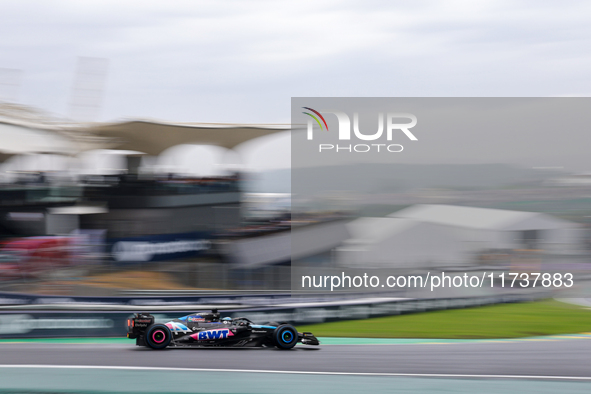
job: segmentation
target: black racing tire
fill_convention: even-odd
[[[166,325],[162,324],[152,324],[146,329],[145,336],[145,342],[147,346],[153,349],[158,350],[166,348],[170,344],[172,337],[171,331]]]
[[[287,350],[291,349],[295,346],[298,341],[298,333],[296,329],[292,326],[288,324],[282,324],[274,330],[273,335],[273,340],[276,347],[283,350]]]

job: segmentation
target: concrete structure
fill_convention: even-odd
[[[448,265],[457,265],[462,255],[462,246],[455,237],[447,232],[444,226],[407,219],[387,218],[361,218],[348,223],[348,229],[352,237],[343,243],[343,245],[336,249],[336,260],[338,265],[349,267],[387,268],[397,268],[438,267]]]
[[[449,231],[459,240],[469,245],[468,250],[499,249],[541,249],[553,253],[561,253],[568,252],[581,245],[582,227],[576,223],[564,220],[542,213],[492,209],[445,205],[416,205],[394,213],[388,217],[410,219],[423,222],[447,226]]]
[[[241,268],[259,268],[268,265],[293,263],[300,264],[305,264],[309,258],[326,254],[328,259],[329,252],[345,241],[349,235],[347,231],[345,220],[340,219],[292,227],[283,231],[252,237],[246,237],[226,242],[219,242],[218,247],[225,257],[227,261]]]
[[[533,249],[552,254],[566,254],[581,251],[583,238],[582,227],[578,224],[540,213],[490,209],[444,205],[416,205],[391,214],[385,218],[360,218],[348,224],[352,237],[336,250],[337,262],[341,266],[361,267],[416,268],[456,266],[471,264],[478,253],[494,250],[514,250]]]

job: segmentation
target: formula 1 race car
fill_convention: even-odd
[[[320,341],[310,332],[299,333],[291,324],[273,322],[262,325],[255,324],[247,318],[241,317],[234,318],[226,317],[220,319],[220,314],[216,309],[209,312],[199,312],[175,319],[164,324],[155,323],[155,318],[150,314],[137,313],[127,321],[127,338],[136,339],[137,346],[146,346],[153,349],[163,349],[169,347],[275,347],[286,350],[293,348],[299,342],[306,345],[319,345]]]

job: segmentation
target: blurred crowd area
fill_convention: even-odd
[[[199,177],[173,173],[141,174],[87,175],[75,181],[63,182],[65,177],[43,172],[21,172],[11,182],[0,185],[0,291],[87,295],[115,295],[124,290],[203,289],[259,289],[290,290],[289,248],[283,248],[278,259],[249,267],[237,260],[237,251],[225,251],[225,246],[234,242],[276,235],[289,238],[291,228],[338,220],[348,216],[342,212],[316,212],[298,216],[298,220],[292,220],[290,194],[243,193],[241,175]],[[247,253],[260,252],[255,248],[247,245]],[[263,244],[273,244],[273,239],[262,239]]]
[[[124,174],[106,175],[89,175],[79,176],[77,181],[70,179],[64,181],[65,175],[41,171],[32,171],[16,173],[13,181],[0,184],[3,191],[1,198],[5,201],[11,199],[10,190],[21,190],[21,194],[15,197],[20,199],[35,198],[45,198],[49,194],[54,194],[62,192],[64,186],[84,190],[88,195],[95,191],[91,187],[103,188],[107,187],[110,194],[140,193],[153,195],[184,194],[191,194],[224,191],[238,191],[239,174],[225,176],[198,177],[187,175],[170,173],[162,174],[145,174],[141,176],[128,176]],[[40,187],[44,187],[47,194],[33,193]]]
[[[149,195],[153,196],[160,195],[195,194],[226,192],[239,192],[239,178],[238,174],[222,177],[200,177],[200,178],[169,173],[167,174],[138,177],[114,176],[87,176],[82,179],[82,183],[84,187],[85,197],[89,199],[100,198],[105,194],[104,188],[108,187],[108,193],[112,196],[123,195]]]

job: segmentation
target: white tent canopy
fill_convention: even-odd
[[[504,249],[535,248],[557,253],[567,252],[580,248],[582,237],[582,226],[576,223],[561,219],[542,213],[446,205],[416,205],[393,213],[388,217],[410,219],[428,223],[446,226],[457,238],[466,244],[467,250],[477,251],[484,249]]]
[[[129,121],[119,123],[95,125],[81,129],[84,133],[108,139],[116,149],[136,150],[155,156],[167,149],[174,146],[185,144],[212,145],[232,149],[238,145],[250,140],[282,131],[290,130],[290,125],[282,124],[236,124],[214,123],[168,123],[149,121]]]
[[[463,206],[441,205],[419,204],[390,214],[389,217],[404,218],[425,222],[464,228],[498,230],[513,231],[536,230],[545,230],[558,229],[566,227],[573,227],[577,226],[576,224],[541,213],[470,207]]]
[[[531,249],[542,250],[549,253],[566,254],[579,250],[582,246],[582,225],[541,213],[491,209],[444,205],[416,205],[393,213],[386,218],[361,218],[349,223],[349,232],[353,236],[337,249],[337,261],[344,266],[362,267],[367,266],[397,268],[417,268],[453,266],[461,266],[473,263],[474,256],[486,250],[510,250]]]
[[[46,153],[70,154],[75,152],[75,146],[73,142],[58,134],[43,130],[5,123],[0,123],[0,152],[5,160],[13,155],[21,154]]]
[[[355,220],[346,225],[352,237],[336,250],[336,260],[339,265],[350,267],[392,268],[413,268],[438,267],[449,265],[456,266],[461,258],[463,251],[461,246],[449,231],[443,226],[409,219],[364,217]]]

